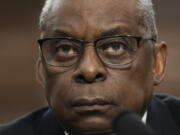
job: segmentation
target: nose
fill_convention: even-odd
[[[91,83],[96,82],[103,81],[105,80],[107,76],[107,72],[105,68],[103,63],[101,61],[97,55],[94,47],[92,46],[86,46],[84,49],[84,51],[83,56],[82,56],[79,64],[75,72],[73,77],[76,82],[81,83]]]

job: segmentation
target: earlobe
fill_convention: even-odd
[[[37,62],[36,63],[36,78],[37,80],[44,89],[45,87],[45,80],[43,67],[41,58],[38,58]]]
[[[153,75],[154,85],[156,85],[160,84],[163,79],[164,79],[166,72],[167,55],[167,46],[165,42],[161,42],[161,43],[155,46],[154,57],[154,64]]]

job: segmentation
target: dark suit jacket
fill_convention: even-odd
[[[147,124],[158,134],[156,135],[180,135],[180,99],[175,98],[173,97],[162,95],[155,95],[157,96],[153,96],[152,100],[148,108]],[[33,112],[9,124],[0,126],[0,135],[64,135],[64,132],[55,118],[50,108],[47,107]]]

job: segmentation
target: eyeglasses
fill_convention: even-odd
[[[136,36],[124,35],[116,35],[114,36],[108,36],[100,38],[92,42],[88,42],[80,39],[76,39],[71,37],[48,38],[46,38],[38,40],[43,58],[45,60],[46,64],[57,67],[70,67],[77,63],[80,59],[83,54],[85,46],[89,45],[93,45],[99,58],[100,58],[103,63],[113,68],[117,68],[122,66],[125,65],[131,64],[135,59],[137,55],[138,49],[140,46],[140,41],[143,40],[150,40],[154,42],[156,42],[156,37],[146,38]]]

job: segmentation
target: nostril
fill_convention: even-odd
[[[103,75],[104,74],[99,73],[96,75],[96,79],[99,79],[104,78]]]
[[[81,82],[85,81],[85,77],[82,75],[78,75],[80,76],[77,76],[76,80],[79,82]]]
[[[94,75],[90,74],[92,75],[88,74],[80,74],[76,76],[75,77],[76,82],[81,83],[92,83],[98,81],[103,81],[105,79],[105,75],[101,73],[97,73],[99,74],[92,74]]]

